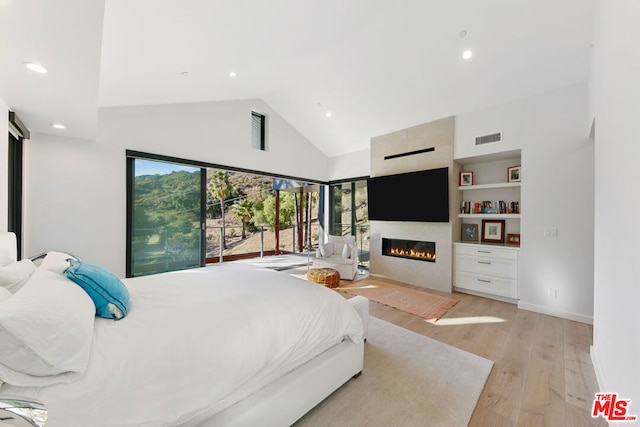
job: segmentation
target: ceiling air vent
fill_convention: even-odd
[[[475,139],[475,144],[476,146],[493,143],[501,142],[502,140],[502,132],[496,132],[498,133],[487,134],[489,135],[477,136]]]

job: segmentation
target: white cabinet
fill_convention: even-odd
[[[475,293],[485,296],[489,296],[512,302],[518,299],[518,264],[519,248],[513,247],[461,243],[454,243],[454,287],[456,291]]]

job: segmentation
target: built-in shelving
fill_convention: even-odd
[[[521,218],[521,197],[522,181],[510,181],[509,170],[517,165],[521,165],[521,152],[517,150],[498,156],[494,155],[478,156],[456,160],[461,166],[460,173],[471,173],[470,185],[458,185],[460,197],[460,204],[457,217],[463,226],[476,224],[478,228],[478,239],[474,242],[468,240],[468,236],[464,239],[465,244],[480,244],[482,240],[480,234],[485,221],[491,221],[504,220],[503,229],[506,241],[507,235],[519,235]],[[462,236],[454,240],[462,242]]]
[[[505,183],[501,183],[485,184],[475,185],[459,186],[459,190],[463,191],[470,190],[496,189],[506,188],[521,187],[521,182]]]
[[[510,182],[509,170],[517,165],[521,165],[521,154],[519,150],[498,155],[476,156],[472,158],[456,159],[461,166],[461,173],[471,173],[471,179],[458,182],[468,182],[473,185],[459,185],[460,206],[458,215],[462,227],[460,240],[454,242],[453,256],[454,260],[453,283],[455,290],[511,302],[518,302],[518,292],[519,246],[513,246],[520,242],[521,202],[521,181]],[[491,221],[502,223],[501,227],[493,227],[500,231],[488,231],[494,235],[484,233],[492,227],[486,228],[486,224]],[[495,212],[493,213],[469,213],[471,212]]]
[[[522,215],[518,214],[458,214],[458,218],[468,218],[489,219],[520,219]]]

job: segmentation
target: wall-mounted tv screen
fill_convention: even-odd
[[[367,183],[369,220],[425,222],[449,222],[449,186],[448,167],[421,171],[368,178]]]

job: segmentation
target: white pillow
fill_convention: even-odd
[[[6,289],[2,287],[0,287],[0,302],[1,302],[10,298],[13,294]],[[0,379],[0,388],[2,387],[3,383],[2,379],[1,381]]]
[[[322,257],[327,258],[331,256],[334,252],[334,244],[330,242],[326,243],[319,246],[320,252]]]
[[[39,267],[60,274],[64,274],[64,271],[70,266],[69,259],[77,259],[69,254],[53,251],[49,251],[42,261]]]
[[[4,266],[17,261],[17,241],[15,233],[11,232],[0,232],[0,266]]]
[[[0,266],[5,266],[10,264],[15,261],[12,257],[12,255],[10,251],[5,249],[0,249]]]
[[[2,287],[0,287],[0,302],[4,301],[4,300],[8,299],[13,295],[8,290]],[[1,381],[0,379],[0,388],[2,387],[3,383],[2,379]]]
[[[9,292],[14,293],[20,289],[32,275],[36,271],[36,266],[28,259],[24,259],[0,268],[0,287],[8,290]]]
[[[19,386],[40,386],[73,381],[83,374],[88,364],[92,340],[95,315],[95,307],[90,297],[81,288],[65,277],[44,269],[37,269],[24,286],[10,298],[0,303],[0,373],[0,381]]]
[[[350,244],[346,244],[343,246],[342,253],[342,257],[346,259],[348,259],[350,258],[352,246]]]

